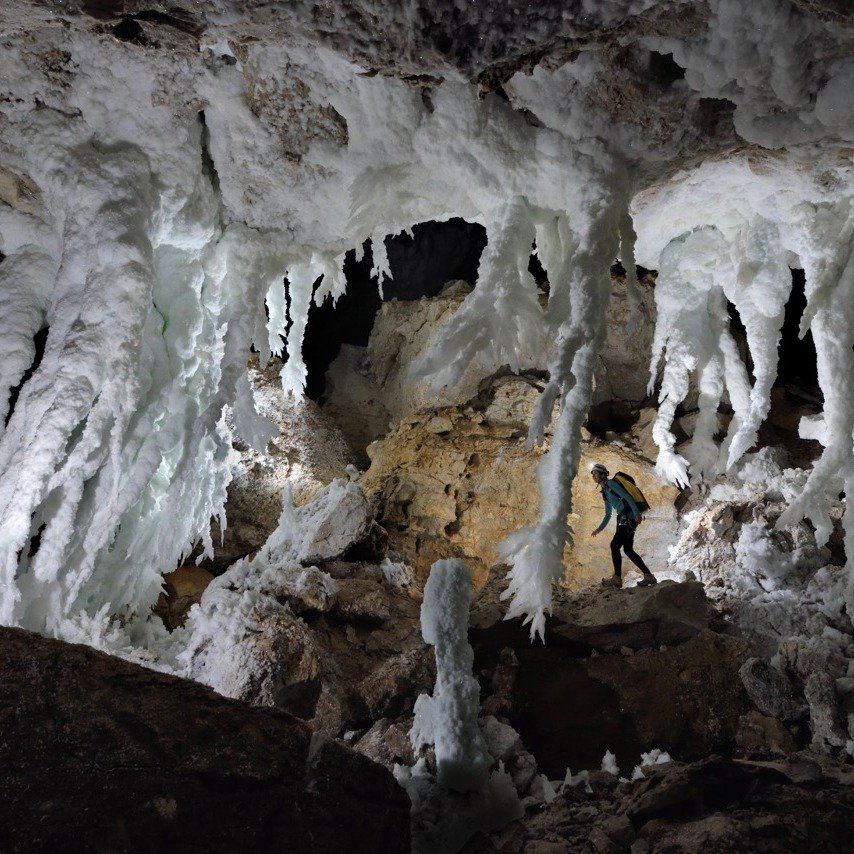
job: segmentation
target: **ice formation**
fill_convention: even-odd
[[[434,562],[424,590],[424,598],[421,610],[421,624],[424,641],[434,647],[437,675],[433,696],[421,694],[415,705],[415,717],[410,737],[416,750],[427,744],[434,744],[438,781],[441,786],[460,791],[479,790],[486,784],[491,760],[478,724],[480,688],[472,674],[473,652],[467,638],[468,618],[471,596],[471,579],[467,567],[457,559]]]
[[[494,761],[483,733],[500,726],[497,721],[478,723],[480,688],[472,673],[473,652],[467,638],[471,588],[470,572],[460,560],[451,559],[434,562],[425,588],[421,614],[422,634],[425,642],[434,646],[437,672],[433,696],[423,694],[417,699],[410,737],[415,750],[432,744],[435,751],[435,777],[429,770],[423,757],[411,768],[395,766],[395,776],[411,797],[415,836],[414,850],[422,852],[456,851],[477,830],[494,830],[522,815],[523,810],[511,776],[505,770],[502,762],[492,771]],[[502,739],[492,732],[492,739],[500,749]],[[518,734],[506,727],[510,735],[518,739]]]
[[[833,146],[851,140],[851,60],[838,57],[823,22],[783,3],[711,0],[709,23],[678,39],[643,31],[634,48],[670,52],[685,70],[682,94],[732,102],[740,138],[781,154],[749,152],[700,166],[646,190],[662,161],[685,155],[680,134],[644,141],[635,124],[596,105],[603,60],[596,51],[508,78],[502,93],[483,96],[458,70],[435,58],[442,80],[423,87],[367,70],[309,35],[296,3],[281,41],[229,44],[227,28],[239,11],[218,3],[195,57],[161,51],[154,71],[146,52],[74,27],[50,30],[65,71],[26,62],[13,40],[0,45],[0,75],[13,96],[0,103],[4,170],[30,187],[28,205],[0,205],[0,412],[34,358],[33,334],[49,327],[44,357],[22,389],[0,442],[0,621],[67,637],[104,637],[109,620],[147,614],[168,571],[201,540],[209,551],[209,518],[223,515],[230,446],[222,411],[234,406],[236,427],[249,443],[263,444],[270,430],[254,416],[244,376],[248,352],[287,352],[283,386],[299,394],[306,378],[300,352],[309,303],[342,293],[342,256],[370,239],[378,284],[389,274],[382,239],[422,221],[460,216],[486,225],[489,240],[477,286],[420,368],[440,384],[454,382],[477,351],[511,368],[542,334],[553,337],[549,382],[529,435],[537,442],[558,397],[562,401],[551,448],[540,467],[541,521],[507,540],[509,616],[524,616],[541,636],[553,581],[560,576],[580,430],[590,396],[614,259],[661,270],[655,362],[664,357],[657,439],[660,472],[677,483],[731,468],[752,444],[767,407],[790,262],[805,269],[809,304],[803,323],[815,336],[824,401],[825,452],[779,524],[812,518],[821,539],[828,537],[827,497],[854,489],[854,314],[852,174]],[[697,433],[685,459],[676,454],[669,427],[693,371],[702,393]],[[615,27],[657,6],[652,0],[583,4],[591,25]],[[735,303],[747,327],[755,374],[752,382],[726,334],[725,300]],[[725,390],[737,414],[722,449],[712,439],[713,414]],[[550,279],[547,301],[539,295],[526,263],[533,243]],[[297,98],[300,105],[273,129],[257,117]],[[482,68],[492,41],[473,50],[469,69]],[[545,39],[545,19],[531,23],[531,39]],[[854,552],[854,519],[846,517],[848,555]]]

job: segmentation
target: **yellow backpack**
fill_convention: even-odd
[[[641,513],[648,512],[651,508],[640,488],[637,486],[633,477],[623,472],[617,471],[612,478],[629,494]]]

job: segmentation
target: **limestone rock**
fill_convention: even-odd
[[[203,593],[214,577],[209,571],[199,566],[188,564],[164,575],[164,591],[159,598],[153,612],[161,618],[170,631],[183,625],[191,607],[201,601]]]
[[[338,429],[309,398],[294,402],[282,391],[279,378],[282,363],[274,358],[262,371],[258,365],[258,356],[252,356],[249,367],[249,376],[259,414],[273,423],[277,432],[264,453],[251,448],[237,438],[234,443],[238,453],[233,466],[226,507],[227,525],[221,546],[219,530],[213,532],[215,547],[215,566],[223,569],[235,560],[258,549],[276,527],[282,510],[282,493],[289,484],[297,507],[305,504],[336,477],[347,477],[346,470],[354,458],[344,438]]]
[[[6,711],[0,754],[3,797],[0,807],[0,847],[8,851],[68,850],[71,845],[77,850],[139,851],[148,849],[225,852],[248,848],[257,851],[409,851],[409,801],[388,772],[336,742],[313,738],[308,726],[282,711],[254,708],[218,696],[203,686],[146,669],[87,648],[4,627],[0,631],[0,704]]]
[[[781,722],[775,718],[751,710],[743,715],[740,719],[736,736],[736,742],[741,748],[749,752],[772,753],[786,755],[793,753],[797,750],[797,746],[791,734]]]
[[[390,545],[414,566],[422,584],[434,559],[457,556],[469,563],[476,588],[482,585],[498,557],[498,545],[510,533],[538,521],[539,497],[535,468],[548,446],[526,450],[527,415],[538,393],[530,377],[494,376],[471,406],[451,407],[412,415],[368,449],[372,465],[359,481],[368,496],[375,498],[381,508],[379,520],[389,533]],[[569,520],[576,534],[574,546],[565,549],[566,584],[578,587],[604,578],[612,571],[607,538],[589,539],[589,532],[600,523],[604,508],[599,490],[587,474],[591,461],[603,462],[612,472],[622,470],[633,474],[653,508],[637,532],[636,549],[642,554],[661,553],[675,534],[676,518],[672,503],[679,491],[657,479],[651,464],[624,446],[583,443],[579,474],[573,486],[573,512]]]
[[[773,718],[790,719],[795,717],[803,710],[803,704],[799,702],[794,687],[786,676],[766,661],[754,657],[747,660],[742,666],[739,673],[743,685],[748,695],[760,712]]]
[[[830,675],[825,672],[818,672],[810,675],[804,686],[804,692],[809,708],[813,747],[819,750],[826,750],[845,747],[848,737],[844,720],[836,698],[834,681]]]

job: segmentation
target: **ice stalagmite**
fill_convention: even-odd
[[[473,654],[467,638],[468,614],[471,597],[471,581],[469,571],[458,559],[434,562],[424,590],[424,598],[421,610],[421,624],[424,641],[435,648],[437,677],[433,696],[422,694],[415,704],[415,717],[410,737],[416,749],[426,744],[435,744],[437,779],[441,786],[461,791],[479,790],[486,784],[492,762],[478,724],[480,690],[476,679],[472,676]]]

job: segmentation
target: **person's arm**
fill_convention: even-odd
[[[605,509],[604,518],[598,527],[592,532],[591,536],[595,536],[603,530],[609,522],[612,514],[612,508],[605,489],[603,488],[602,492]]]
[[[636,504],[629,493],[620,485],[618,481],[613,480],[609,482],[615,494],[625,501],[629,507],[636,521],[640,518],[641,514]]]

